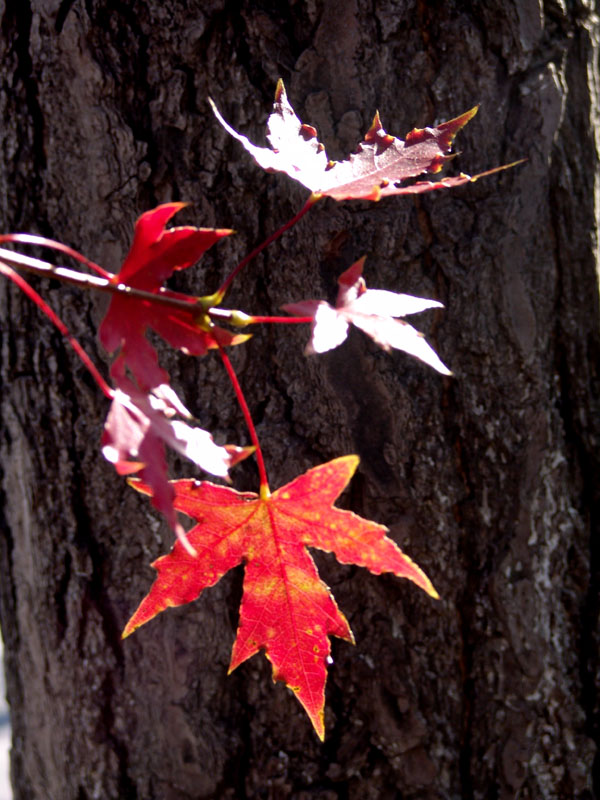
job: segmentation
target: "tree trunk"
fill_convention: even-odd
[[[238,231],[207,254],[198,267],[179,277],[177,288],[202,295],[214,290],[242,256],[301,208],[307,193],[285,177],[264,174],[214,120],[205,99],[210,93],[232,124],[260,144],[278,76],[302,120],[316,125],[331,157],[342,158],[355,147],[379,107],[385,129],[397,134],[456,116],[480,101],[480,113],[460,136],[454,169],[472,173],[526,156],[527,164],[452,192],[376,204],[323,202],[242,274],[226,304],[256,313],[274,313],[283,302],[332,295],[338,274],[365,253],[368,285],[442,300],[446,309],[421,318],[420,326],[455,373],[447,380],[401,353],[384,354],[358,333],[336,351],[313,360],[302,357],[306,328],[264,329],[231,353],[258,426],[273,487],[338,454],[359,453],[362,464],[344,503],[354,511],[389,526],[393,537],[428,573],[443,599],[436,603],[406,581],[367,573],[318,554],[319,568],[354,630],[356,647],[335,640],[327,690],[326,741],[320,744],[300,706],[282,684],[272,685],[267,659],[257,656],[226,677],[241,592],[241,567],[188,607],[167,611],[123,642],[119,633],[154,578],[149,562],[170,549],[171,533],[100,457],[98,445],[106,404],[65,342],[13,286],[1,284],[2,517],[0,606],[13,730],[12,775],[16,800],[259,798],[482,798],[593,798],[600,782],[593,766],[599,734],[598,679],[598,458],[600,438],[597,250],[599,29],[592,3],[581,0],[458,2],[319,0],[302,3],[159,0],[3,0],[0,112],[2,230],[34,230],[74,246],[109,269],[118,270],[138,215],[161,201],[189,200],[177,221]],[[160,356],[192,410],[220,442],[248,443],[247,432],[217,357],[180,357],[163,350]],[[109,363],[94,338],[106,301],[46,281],[38,287],[97,361]],[[236,489],[256,489],[256,469],[247,462],[232,472]]]

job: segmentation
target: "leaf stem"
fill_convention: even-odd
[[[0,272],[11,280],[35,303],[65,337],[86,367],[105,396],[109,399],[113,398],[114,392],[106,382],[81,345],[69,332],[65,324],[36,291],[16,272],[10,267],[0,262]]]
[[[256,449],[255,450],[260,481],[260,494],[261,498],[265,499],[271,495],[262,451],[256,430],[241,386],[228,356],[224,348],[220,346],[219,350],[223,363],[228,374],[236,395],[237,400],[240,407],[246,423],[252,443]]]
[[[273,316],[257,316],[247,314],[238,310],[235,310],[211,307],[207,309],[206,313],[213,321],[226,322],[234,326],[242,328],[252,324],[270,323],[289,324],[304,324],[313,322],[313,317]]]
[[[224,296],[233,281],[246,265],[268,246],[299,221],[312,207],[320,199],[321,195],[312,193],[301,210],[291,219],[280,228],[272,234],[262,243],[253,249],[235,268],[226,279],[218,291],[218,295]]]
[[[105,272],[106,277],[98,277],[63,267],[57,266],[45,261],[1,248],[0,249],[0,264],[22,270],[43,277],[55,279],[83,290],[94,290],[127,297],[157,305],[164,306],[193,313],[198,310],[206,314],[215,321],[228,322],[240,328],[250,324],[267,323],[296,324],[313,322],[311,317],[287,317],[255,316],[228,309],[218,308],[205,308],[206,299],[183,295],[177,296],[167,290],[160,290],[157,294],[115,282],[113,273]],[[25,234],[14,234],[13,236],[29,236]],[[0,242],[5,237],[0,236]]]
[[[314,322],[314,317],[288,317],[266,316],[252,316],[249,324],[269,323],[274,324],[306,324]]]

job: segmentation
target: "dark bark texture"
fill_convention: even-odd
[[[322,202],[237,280],[227,305],[272,314],[283,302],[334,294],[337,275],[364,253],[368,285],[440,299],[446,308],[418,318],[420,327],[455,373],[448,380],[401,353],[385,354],[356,332],[342,348],[314,360],[301,356],[307,329],[262,329],[232,356],[258,425],[273,487],[334,456],[357,452],[362,466],[343,502],[358,513],[388,525],[395,540],[427,571],[443,598],[436,603],[407,582],[316,557],[354,631],[357,646],[335,641],[327,691],[327,741],[320,745],[300,707],[282,684],[272,685],[267,659],[258,656],[226,677],[241,592],[241,567],[191,606],[167,612],[122,643],[120,632],[154,577],[148,563],[170,548],[171,533],[98,455],[105,402],[61,337],[13,285],[0,284],[2,514],[0,608],[13,729],[12,772],[16,800],[192,800],[215,798],[531,800],[598,797],[600,774],[593,769],[599,735],[598,678],[598,491],[600,423],[598,404],[598,26],[594,4],[580,0],[376,0],[239,0],[4,0],[0,5],[0,228],[35,231],[61,239],[114,271],[127,250],[136,216],[161,201],[189,200],[182,222],[237,229],[175,285],[199,295],[212,291],[244,254],[301,208],[307,193],[285,177],[265,174],[215,122],[205,100],[210,92],[233,125],[260,143],[278,76],[301,117],[317,126],[332,158],[352,151],[378,107],[386,129],[398,134],[455,116],[480,101],[481,111],[460,136],[454,170],[474,172],[526,156],[527,164],[453,192],[371,204]],[[161,357],[191,408],[220,441],[247,443],[247,434],[218,358],[192,359],[162,351]],[[106,301],[47,281],[38,286],[100,364],[109,362],[94,338]],[[233,471],[236,488],[255,489],[256,468],[246,463]]]

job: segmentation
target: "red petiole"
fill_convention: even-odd
[[[288,317],[266,316],[252,316],[249,324],[269,323],[274,324],[306,324],[311,323],[314,321],[313,317]]]
[[[232,282],[248,263],[252,260],[274,241],[299,221],[312,207],[316,202],[320,199],[321,195],[312,193],[301,210],[291,219],[280,228],[272,234],[262,243],[252,250],[236,267],[226,279],[218,291],[216,295],[224,296]]]
[[[220,347],[219,349],[222,360],[231,382],[239,405],[246,423],[252,443],[256,449],[255,453],[258,467],[260,483],[260,494],[261,498],[265,499],[271,495],[262,451],[256,430],[242,389],[234,369],[224,348]]]
[[[88,370],[105,396],[109,399],[113,398],[114,392],[106,382],[77,340],[70,334],[66,325],[34,289],[16,272],[10,267],[4,264],[0,263],[0,273],[3,274],[15,283],[41,310],[67,339],[72,347]]]

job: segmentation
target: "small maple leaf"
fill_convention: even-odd
[[[347,455],[310,470],[267,497],[238,491],[206,482],[183,480],[173,482],[176,508],[199,522],[186,534],[199,556],[193,558],[177,541],[169,554],[152,563],[159,574],[149,592],[125,627],[124,637],[168,607],[183,605],[196,599],[205,588],[214,585],[229,570],[245,562],[244,587],[238,631],[231,658],[230,671],[262,649],[273,666],[273,679],[283,681],[294,693],[306,711],[320,739],[324,738],[324,692],[331,634],[353,643],[352,631],[326,585],[320,579],[307,546],[334,553],[340,562],[363,566],[375,574],[387,572],[410,579],[431,596],[439,597],[423,571],[386,536],[386,527],[332,506],[351,478],[360,459]],[[131,484],[140,492],[152,494],[148,486],[136,481]]]
[[[102,441],[102,453],[121,475],[139,474],[152,490],[153,504],[165,517],[180,539],[186,542],[182,527],[178,521],[173,503],[175,495],[172,484],[168,481],[165,454],[165,444],[179,452],[202,469],[213,475],[225,478],[230,468],[253,452],[254,448],[217,445],[207,431],[174,418],[176,414],[191,420],[192,416],[169,386],[162,385],[148,395],[137,392],[131,384],[128,394],[119,389],[114,392],[113,400],[105,423]]]
[[[402,350],[418,358],[444,375],[452,374],[425,340],[424,336],[400,317],[432,308],[444,307],[438,301],[382,290],[367,289],[361,272],[366,258],[362,257],[338,278],[339,289],[335,309],[323,300],[308,300],[281,306],[289,313],[313,317],[311,337],[305,351],[307,354],[322,353],[335,348],[347,338],[350,323],[361,329],[381,347],[388,352],[393,348]]]
[[[318,140],[315,128],[301,122],[288,101],[283,82],[278,81],[273,109],[267,123],[270,148],[258,147],[236,131],[224,120],[213,101],[209,99],[213,112],[223,127],[244,146],[261,167],[269,171],[281,171],[302,184],[314,194],[328,196],[337,200],[354,199],[379,200],[383,196],[424,193],[437,189],[459,186],[513,165],[506,165],[472,176],[464,174],[435,181],[423,181],[407,185],[402,183],[425,173],[437,173],[452,156],[450,152],[454,136],[477,114],[477,106],[457,117],[438,126],[412,130],[404,141],[385,132],[377,112],[369,130],[355,152],[346,161],[334,162],[329,160],[324,147]]]
[[[214,243],[233,232],[226,229],[203,229],[188,227],[165,228],[166,223],[185,203],[166,203],[144,213],[136,223],[133,243],[119,273],[112,278],[113,282],[156,294],[160,293],[189,303],[191,310],[180,310],[121,295],[114,295],[99,331],[100,341],[110,353],[120,348],[119,354],[111,368],[111,374],[117,386],[122,386],[128,367],[142,390],[146,391],[168,383],[168,373],[159,367],[157,353],[145,336],[147,328],[152,328],[174,347],[192,355],[203,355],[211,348],[244,342],[248,337],[231,333],[214,325],[196,302],[196,298],[162,289],[163,283],[176,271],[191,267]]]

